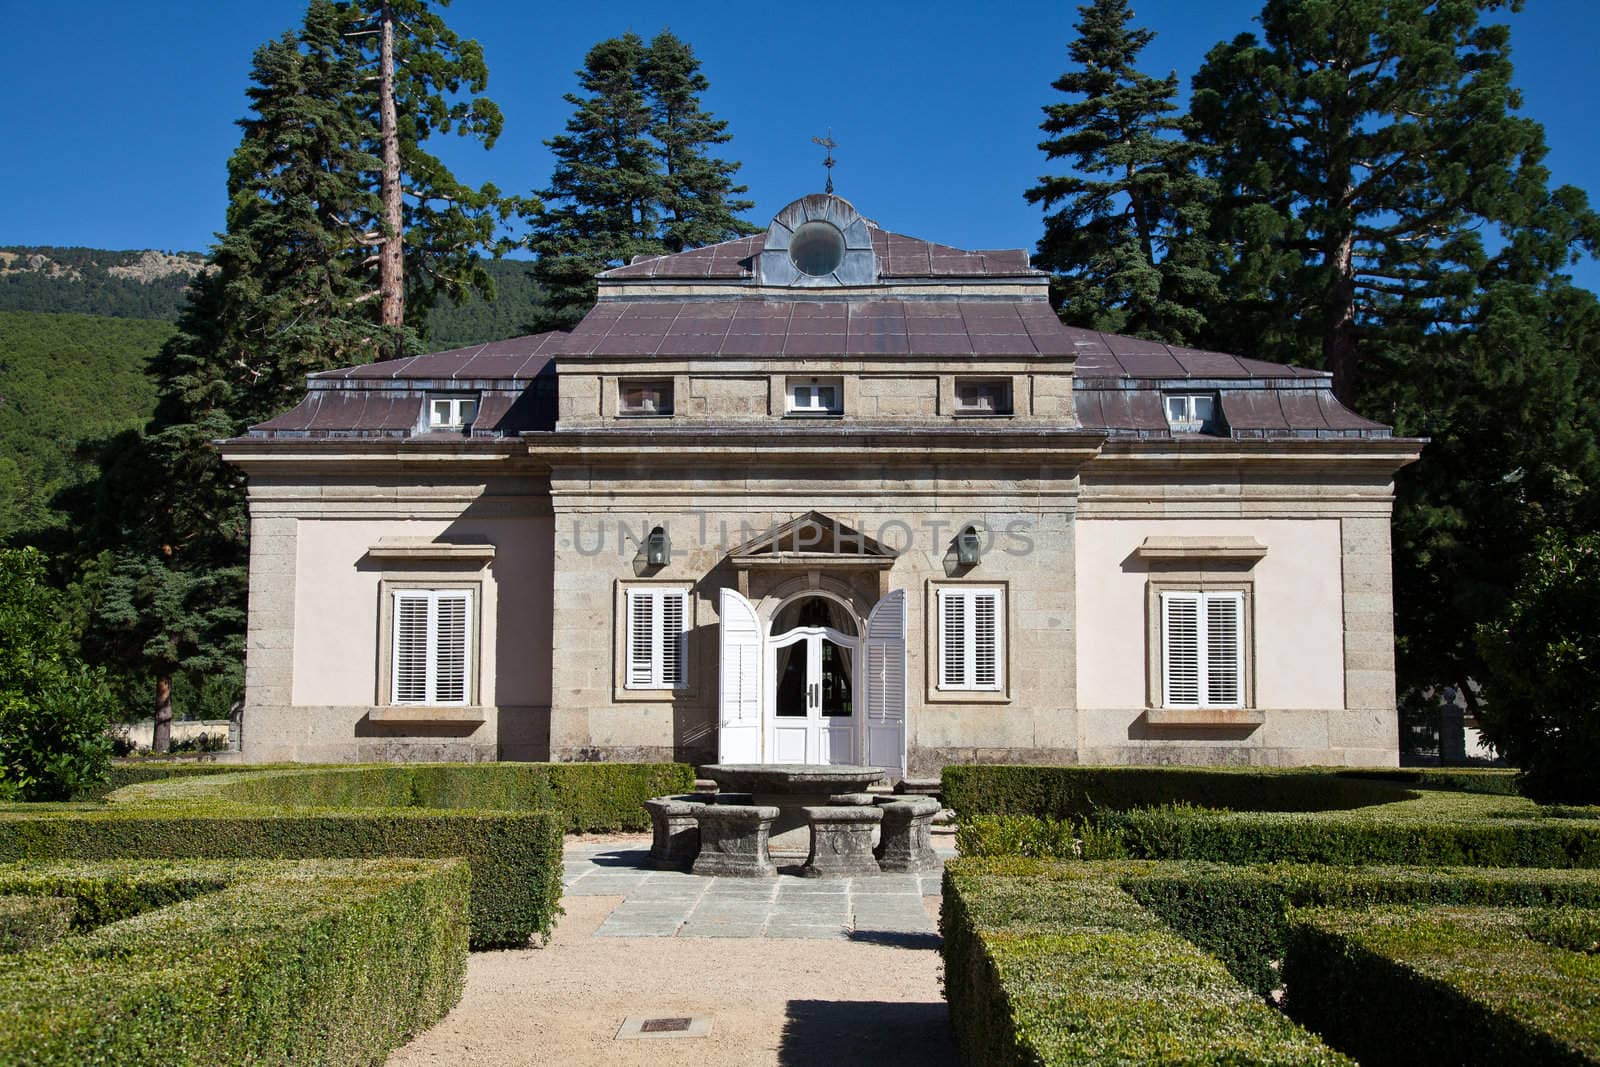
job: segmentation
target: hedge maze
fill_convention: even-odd
[[[947,995],[964,1062],[991,1064],[1122,1063],[1600,1063],[1600,810],[1543,810],[1503,788],[1510,775],[1445,778],[1398,771],[1387,777],[1284,772],[962,767],[946,771],[947,795],[957,806],[962,858],[947,866],[943,923]]]
[[[459,998],[464,982],[468,935],[466,895],[471,872],[462,860],[363,860],[16,864],[0,868],[0,1014],[0,1065],[288,1063],[369,1064],[442,1017]]]

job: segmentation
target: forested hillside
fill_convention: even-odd
[[[0,542],[16,533],[61,526],[64,518],[51,506],[55,493],[92,473],[93,464],[77,456],[80,444],[144,425],[154,409],[155,389],[144,368],[175,328],[160,320],[0,311]]]
[[[190,280],[205,265],[205,257],[197,252],[119,251],[84,248],[0,246],[0,311],[67,313],[176,322]],[[529,260],[486,260],[483,264],[496,284],[496,300],[487,302],[474,298],[459,306],[445,304],[433,308],[428,317],[428,347],[445,349],[525,334],[537,303],[538,290],[531,277]]]
[[[69,312],[112,317],[176,320],[189,280],[204,267],[204,257],[198,253],[167,253],[153,250],[115,251],[87,248],[0,246],[0,311]]]
[[[492,303],[473,298],[458,306],[445,304],[432,309],[428,316],[428,334],[425,340],[430,349],[441,350],[523,335],[530,332],[530,324],[539,301],[539,290],[531,275],[531,260],[485,260],[484,266],[494,280],[496,295]]]

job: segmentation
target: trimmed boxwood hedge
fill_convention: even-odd
[[[1192,1064],[1341,1064],[1349,1062],[1239,985],[1219,962],[1172,932],[1110,880],[1081,877],[1038,878],[1038,865],[1019,860],[958,860],[946,866],[942,923],[946,994],[963,1062],[989,1065],[1116,1064],[1159,1061]]]
[[[464,985],[468,925],[464,906],[471,873],[459,860],[140,864],[0,869],[8,891],[52,892],[67,883],[86,889],[97,878],[122,886],[92,895],[135,897],[148,878],[154,885],[147,904],[163,899],[174,885],[214,884],[217,889],[59,940],[50,946],[0,959],[0,1065],[311,1063],[371,1064],[443,1016],[458,1000]]]
[[[1337,772],[1341,777],[1366,779],[1389,782],[1415,789],[1433,789],[1492,795],[1521,796],[1517,782],[1518,772],[1512,769],[1494,768],[1457,768],[1425,767],[1394,769],[1350,769]]]
[[[1022,814],[1059,819],[1074,819],[1165,804],[1186,804],[1208,808],[1259,811],[1326,811],[1390,803],[1417,795],[1389,782],[1345,777],[1323,771],[1164,767],[1115,767],[988,765],[951,765],[942,774],[942,800],[962,819],[983,815]]]
[[[51,896],[34,896],[0,895],[0,954],[22,952],[52,943],[66,934],[71,925],[74,912],[74,903],[70,898]]]
[[[1530,927],[1543,918],[1536,912],[1506,909],[1434,908],[1376,910],[1315,910],[1294,912],[1285,966],[1286,1010],[1370,1067],[1475,1063],[1559,1065],[1600,1064],[1600,956],[1571,951],[1539,941]]]
[[[564,817],[560,813],[423,809],[348,809],[272,808],[233,803],[193,801],[166,805],[128,804],[97,811],[0,812],[0,860],[104,860],[126,858],[178,859],[464,857],[471,865],[471,939],[474,948],[521,946],[534,934],[549,935],[559,908]]]
[[[209,776],[122,790],[110,797],[113,802],[162,801],[203,798],[282,807],[407,807],[514,811],[553,810],[565,812],[568,832],[613,832],[649,829],[650,821],[643,802],[655,796],[688,792],[694,786],[693,768],[679,763],[502,763],[468,764],[394,764],[274,769],[239,775]]]
[[[1086,869],[1087,876],[1109,878],[1180,934],[1220,959],[1237,978],[1264,996],[1280,983],[1274,961],[1283,960],[1288,942],[1290,910],[1318,906],[1358,907],[1391,905],[1540,907],[1555,915],[1563,904],[1600,919],[1600,898],[1600,873],[1583,870],[1524,870],[1481,868],[1351,867],[1285,864],[1240,867],[1201,862],[1070,865]],[[1582,930],[1576,920],[1568,920],[1572,930]]]

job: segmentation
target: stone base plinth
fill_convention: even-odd
[[[769,852],[768,839],[772,823],[779,813],[775,807],[754,805],[717,805],[705,805],[699,810],[700,850],[691,870],[698,875],[741,877],[775,877],[777,873]]]
[[[873,852],[873,836],[884,817],[881,808],[874,806],[853,804],[846,806],[812,806],[803,809],[811,834],[810,853],[799,874],[810,877],[833,877],[877,874],[880,869]]]
[[[915,797],[902,800],[880,802],[878,810],[882,812],[882,830],[879,844],[874,853],[881,871],[905,873],[938,870],[940,861],[931,844],[931,828],[933,819],[941,810],[939,802],[928,797]]]

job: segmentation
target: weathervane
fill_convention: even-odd
[[[838,146],[831,136],[831,128],[829,128],[826,138],[811,137],[813,142],[825,148],[827,152],[824,162],[824,166],[827,170],[827,179],[825,189],[826,194],[832,195],[834,190],[831,174],[832,169],[835,165],[835,161],[832,155],[832,150]]]

